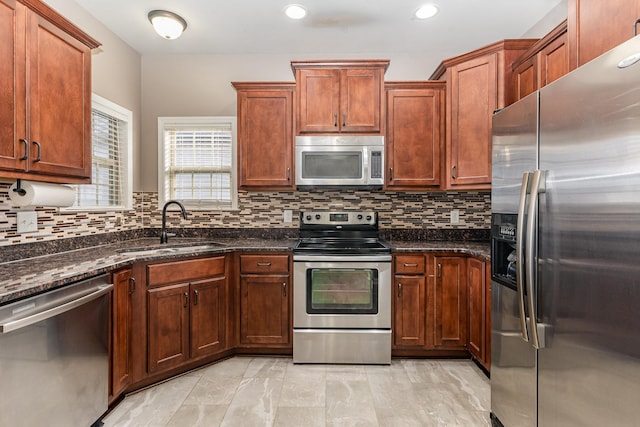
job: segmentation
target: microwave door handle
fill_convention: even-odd
[[[530,327],[531,341],[534,348],[538,349],[542,348],[538,332],[536,301],[537,295],[536,276],[537,262],[536,243],[537,237],[536,230],[538,211],[538,195],[545,192],[545,172],[540,170],[536,170],[533,175],[531,186],[531,190],[526,229],[527,236],[526,249],[526,270]]]
[[[518,209],[516,232],[516,278],[521,334],[523,340],[529,343],[529,338],[526,321],[524,287],[525,283],[524,264],[525,258],[524,254],[525,238],[525,212],[531,174],[530,172],[523,173]]]

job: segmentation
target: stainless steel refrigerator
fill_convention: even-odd
[[[509,427],[544,426],[640,426],[640,62],[640,38],[636,37],[533,94],[494,114],[493,126],[492,253],[492,318],[491,414],[493,424]]]

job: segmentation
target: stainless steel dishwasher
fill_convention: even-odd
[[[108,354],[109,292],[113,288],[108,275],[102,275],[0,307],[0,426],[89,426],[95,423],[108,408]]]

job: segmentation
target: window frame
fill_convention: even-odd
[[[121,165],[124,168],[122,176],[126,177],[121,189],[121,199],[123,203],[119,205],[105,206],[73,206],[66,208],[60,208],[64,211],[83,212],[99,212],[128,211],[133,209],[133,112],[120,105],[92,92],[91,105],[91,111],[92,117],[94,109],[102,113],[113,117],[118,120],[124,121],[127,125],[126,140],[121,143],[121,149],[124,144],[124,150],[119,154],[124,154],[125,158]],[[93,127],[92,129],[92,171],[93,174]],[[75,188],[84,184],[78,184],[73,186]]]
[[[174,116],[172,117],[158,117],[158,204],[157,209],[160,210],[167,201],[171,200],[166,192],[168,179],[165,151],[165,132],[166,128],[172,126],[188,128],[189,126],[198,127],[215,126],[219,124],[230,125],[231,129],[231,154],[230,183],[231,205],[223,205],[215,202],[197,203],[192,203],[188,200],[179,200],[188,210],[201,211],[225,211],[238,209],[238,196],[237,181],[238,177],[237,160],[237,118],[234,116]]]

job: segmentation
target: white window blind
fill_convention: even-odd
[[[235,208],[236,203],[234,154],[235,148],[235,118],[203,118],[160,118],[163,152],[160,182],[161,194],[160,201],[161,205],[168,200],[178,200],[192,208]]]
[[[103,98],[93,95],[92,116],[92,184],[76,185],[76,200],[73,208],[80,209],[125,209],[131,207],[130,169],[131,123],[131,112]]]

